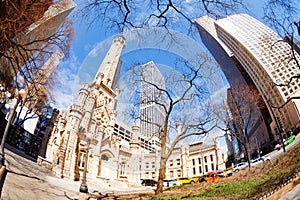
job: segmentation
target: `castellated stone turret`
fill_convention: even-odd
[[[112,44],[108,52],[100,66],[98,71],[95,77],[94,82],[98,85],[103,84],[107,87],[110,88],[115,89],[118,81],[119,81],[121,69],[121,63],[120,59],[121,53],[123,49],[125,46],[125,38],[122,36],[120,36],[115,39],[114,39]]]
[[[81,176],[80,166],[84,166],[84,155],[88,153],[91,156],[96,156],[91,162],[97,163],[96,165],[85,163],[89,166],[97,166],[99,163],[101,152],[106,149],[102,145],[113,143],[114,138],[112,138],[116,115],[115,107],[118,92],[117,85],[120,76],[121,66],[120,57],[125,44],[125,38],[121,36],[114,39],[110,48],[98,70],[93,82],[84,84],[79,91],[77,99],[70,108],[68,116],[66,120],[66,127],[62,134],[61,140],[58,152],[59,162],[55,168],[57,172],[62,177],[69,177],[70,179],[79,180]],[[88,141],[92,141],[90,151],[87,151],[87,147]],[[88,170],[95,171],[94,168]]]

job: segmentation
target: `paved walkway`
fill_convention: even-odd
[[[62,179],[54,175],[52,171],[46,169],[40,166],[33,160],[28,160],[29,157],[22,152],[18,151],[14,153],[9,150],[5,149],[6,155],[6,164],[8,171],[4,185],[2,190],[1,199],[6,200],[34,200],[53,199],[57,200],[74,199],[83,200],[83,196],[79,192],[80,182],[75,182],[68,179]],[[126,185],[114,183],[115,184],[103,184],[88,182],[88,187],[90,192],[97,191],[101,193],[109,193],[120,194],[144,191],[153,191],[154,188],[150,187],[130,187]],[[280,200],[300,200],[300,184],[291,191],[280,198]]]
[[[83,200],[83,196],[79,194],[79,189],[81,182],[75,182],[68,179],[62,179],[54,175],[53,172],[42,167],[37,165],[37,163],[23,157],[27,155],[22,155],[21,156],[22,152],[16,152],[20,154],[20,155],[15,154],[9,150],[5,149],[6,155],[6,166],[8,170],[4,185],[2,190],[1,199],[6,200],[35,200],[52,199],[59,200],[74,199]],[[120,194],[133,192],[140,191],[153,191],[152,187],[129,187],[125,185],[118,184],[114,184],[110,186],[108,184],[102,185],[87,182],[88,186],[90,192],[97,191],[103,193],[120,193]]]
[[[281,197],[280,196],[279,200],[300,200],[300,184],[298,185],[292,189],[292,190]]]

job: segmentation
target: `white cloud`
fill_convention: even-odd
[[[73,90],[76,77],[77,77],[76,68],[75,66],[78,66],[78,63],[74,63],[67,65],[72,67],[70,67],[58,66],[56,70],[56,83],[55,88],[53,88],[52,92],[55,99],[55,103],[53,106],[59,109],[66,108],[67,108],[72,104],[73,100]]]

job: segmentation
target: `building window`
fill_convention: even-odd
[[[155,162],[152,162],[152,168],[155,168]]]
[[[203,167],[199,166],[199,171],[200,175],[202,172],[202,168]]]
[[[205,172],[208,172],[208,167],[209,166],[205,165]]]
[[[207,156],[204,157],[204,162],[207,163]]]
[[[210,158],[212,162],[213,160],[213,155],[210,155]]]
[[[195,159],[192,159],[192,164],[195,165]]]
[[[155,172],[152,172],[152,179],[155,179]]]
[[[211,167],[212,171],[214,171],[214,164],[212,162]]]
[[[177,170],[177,177],[181,177],[181,170]]]
[[[109,157],[105,154],[104,153],[101,157],[101,161],[102,160],[108,161]]]
[[[193,175],[197,174],[196,173],[196,169],[197,168],[193,167]]]
[[[120,176],[124,176],[125,174],[125,163],[121,163],[120,166]]]
[[[201,158],[198,158],[198,164],[201,164]]]
[[[179,164],[180,166],[180,159],[178,159],[176,161],[178,166]]]
[[[170,166],[173,166],[173,160],[170,160]]]
[[[149,172],[146,172],[145,174],[145,178],[149,178]]]
[[[174,172],[172,171],[170,171],[170,178],[173,178],[174,176]]]
[[[84,150],[80,150],[80,152],[78,162],[78,167],[82,167],[83,168],[85,164],[84,162],[85,158],[84,160],[86,153],[86,151]]]

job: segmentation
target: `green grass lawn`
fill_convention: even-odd
[[[202,183],[191,185],[185,185],[171,188],[166,190],[162,196],[147,196],[148,199],[155,200],[167,200],[187,199],[191,200],[208,199],[229,199],[233,200],[248,199],[264,192],[278,185],[289,178],[294,173],[300,170],[300,153],[299,155],[300,144],[297,144],[295,147],[271,161],[250,169],[236,173],[231,177],[221,179],[213,183]]]

